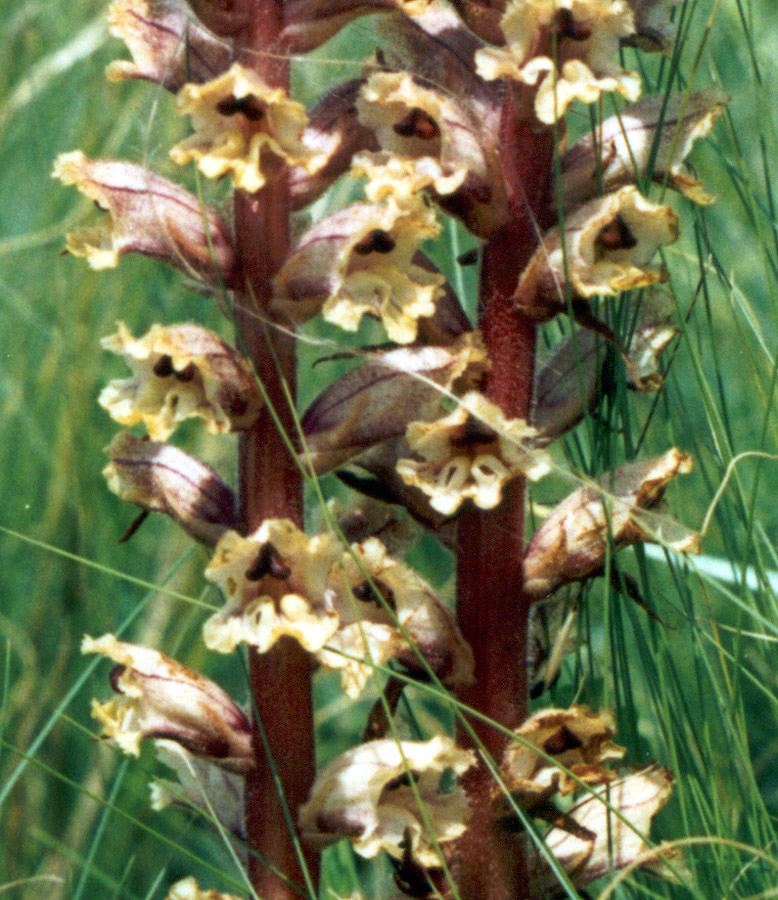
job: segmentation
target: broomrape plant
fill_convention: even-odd
[[[616,768],[623,755],[613,714],[580,706],[529,712],[528,638],[534,613],[563,587],[601,575],[620,546],[652,541],[679,552],[698,552],[700,538],[665,511],[664,489],[693,465],[683,447],[631,461],[577,487],[525,541],[526,486],[559,468],[551,444],[573,430],[596,404],[606,371],[639,392],[662,390],[661,354],[676,334],[661,251],[679,237],[679,214],[650,195],[653,181],[701,205],[713,199],[683,165],[695,141],[709,133],[727,98],[714,89],[641,98],[640,53],[673,53],[672,0],[329,0],[194,0],[113,0],[110,31],[125,41],[132,59],[110,64],[108,78],[150,81],[173,93],[193,132],[169,150],[173,162],[233,186],[230,213],[137,164],[64,153],[54,175],[91,197],[108,216],[68,236],[67,249],[96,269],[115,266],[127,252],[149,255],[181,270],[201,291],[216,298],[234,326],[235,346],[195,323],[159,324],[135,338],[123,323],[102,345],[125,361],[132,374],[105,387],[98,402],[125,429],[109,445],[108,487],[143,512],[165,512],[212,553],[204,576],[221,590],[225,603],[203,625],[205,646],[223,654],[247,646],[252,700],[245,711],[215,684],[153,649],[122,643],[110,635],[84,638],[83,650],[113,659],[115,699],[92,706],[106,736],[131,755],[150,739],[179,782],[154,782],[151,801],[158,810],[174,802],[209,811],[241,849],[253,897],[272,900],[317,893],[319,850],[345,838],[361,857],[389,856],[397,890],[412,896],[489,900],[570,896],[595,879],[622,867],[643,866],[662,878],[688,879],[679,855],[650,853],[650,821],[670,795],[673,775],[662,767]],[[295,405],[296,345],[301,325],[315,317],[364,336],[366,318],[382,328],[380,343],[362,346],[356,367],[324,388],[298,419]],[[308,110],[289,95],[289,60],[317,49],[353,20],[370,15],[381,45],[354,78],[332,88]],[[317,666],[337,671],[348,699],[380,686],[362,741],[315,772],[311,676]],[[423,251],[450,216],[478,239],[478,302],[468,305]],[[213,468],[167,443],[190,417],[215,434],[239,432],[239,476],[235,492]],[[421,526],[456,554],[455,612],[401,557]],[[448,702],[456,714],[456,733],[408,740],[398,701],[412,685]],[[365,498],[343,513],[324,506],[319,532],[303,529],[303,488],[330,471]],[[613,93],[628,103],[575,141],[565,139],[576,102],[608,107]],[[578,325],[538,363],[538,328],[561,315]],[[363,196],[324,215],[312,204],[348,175]],[[171,887],[168,900],[228,900],[189,878]],[[626,338],[608,325],[616,303],[633,324]],[[565,653],[568,627],[554,652]]]

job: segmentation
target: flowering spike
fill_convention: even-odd
[[[699,204],[711,203],[714,198],[705,192],[700,182],[683,171],[681,167],[697,139],[707,135],[729,99],[725,94],[715,89],[707,89],[687,96],[678,93],[668,99],[663,95],[647,97],[607,119],[592,133],[587,134],[562,155],[561,162],[561,199],[567,209],[594,197],[601,192],[608,193],[626,184],[633,183],[645,177],[651,164],[651,176],[654,181],[668,184]]]
[[[524,558],[525,590],[537,599],[547,596],[562,584],[583,579],[598,573],[604,563],[610,538],[617,547],[637,542],[656,541],[669,545],[678,552],[699,552],[699,535],[659,515],[651,516],[645,511],[657,507],[668,483],[678,474],[691,472],[692,461],[689,455],[674,448],[658,457],[624,465],[600,478],[597,486],[579,488],[556,507],[531,539]]]
[[[127,253],[137,253],[160,259],[213,286],[232,285],[235,274],[233,239],[225,223],[212,211],[205,209],[197,197],[175,184],[139,166],[119,161],[88,159],[80,150],[58,155],[52,175],[68,185],[73,185],[110,214],[111,224],[80,229],[67,235],[67,250],[74,255],[84,257],[93,269],[116,267],[121,256]]]
[[[109,8],[108,23],[110,33],[125,42],[132,56],[132,61],[113,61],[106,71],[109,80],[140,79],[152,81],[175,93],[187,82],[199,83],[210,80],[228,68],[234,56],[230,44],[211,33],[196,20],[184,0],[115,0]]]
[[[219,178],[230,173],[236,188],[254,194],[286,164],[303,167],[312,173],[326,163],[325,155],[304,145],[302,137],[308,122],[304,107],[296,101],[292,101],[282,89],[270,87],[253,71],[235,62],[227,72],[204,84],[185,84],[178,93],[179,114],[191,116],[195,134],[176,145],[170,151],[171,159],[180,166],[193,161],[207,178]]]
[[[102,390],[98,402],[114,419],[127,428],[142,422],[152,439],[167,439],[181,421],[194,417],[201,418],[211,434],[248,429],[256,419],[263,403],[251,369],[242,357],[216,334],[197,325],[185,324],[168,327],[155,325],[141,338],[134,338],[121,321],[117,333],[101,340],[103,347],[122,356],[133,373],[133,378],[112,381]]]
[[[318,775],[309,800],[300,810],[299,823],[304,840],[317,846],[325,846],[345,837],[350,838],[355,851],[364,857],[375,857],[382,848],[394,858],[402,857],[402,843],[408,831],[414,857],[424,866],[438,866],[442,863],[432,841],[443,843],[462,835],[470,816],[464,791],[459,787],[445,794],[440,791],[441,778],[447,769],[460,776],[476,763],[474,752],[459,749],[450,738],[439,736],[422,743],[385,739],[362,744],[336,758]],[[408,780],[412,781],[424,807],[424,817]],[[432,827],[433,835],[427,833],[426,822]]]
[[[117,641],[113,635],[108,634],[96,639],[84,636],[81,652],[102,654],[118,663],[111,676],[111,684],[119,697],[103,704],[93,700],[92,714],[103,724],[105,736],[113,739],[124,752],[138,756],[142,738],[168,738],[232,771],[244,772],[253,765],[250,724],[244,713],[218,685],[153,649]]]
[[[211,546],[229,529],[237,526],[235,497],[232,491],[212,468],[171,445],[142,440],[127,431],[116,436],[106,450],[112,460],[103,472],[111,491],[123,500],[134,503],[146,510],[167,514],[180,524],[191,536]]]
[[[471,391],[464,396],[453,413],[434,422],[413,422],[407,427],[406,438],[409,448],[425,460],[401,459],[396,468],[405,482],[420,489],[429,496],[431,507],[444,515],[452,515],[467,498],[481,509],[491,509],[500,502],[503,486],[521,473],[534,480],[549,472],[550,462],[542,451],[530,449],[537,434],[525,421],[517,419],[507,420],[498,407],[476,392]]]

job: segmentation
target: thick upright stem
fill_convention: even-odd
[[[247,777],[247,828],[249,845],[257,855],[250,858],[250,872],[254,890],[264,900],[290,900],[298,894],[273,868],[300,889],[306,884],[286,816],[296,819],[298,806],[306,800],[315,774],[310,658],[297,642],[285,637],[265,654],[250,653],[250,676],[256,713],[264,731],[269,753],[255,728],[256,769]],[[289,198],[286,180],[281,176],[252,196],[235,192],[235,229],[238,256],[245,287],[239,298],[240,308],[236,310],[241,339],[287,436],[294,433],[294,421],[288,398],[295,393],[295,338],[275,328],[268,315],[272,280],[285,258],[289,244]],[[251,431],[241,440],[239,478],[244,525],[252,531],[266,518],[289,518],[302,525],[301,478],[281,433],[267,408]],[[235,37],[244,49],[241,61],[256,70],[271,86],[288,87],[288,64],[261,52],[272,47],[281,22],[281,0],[247,0],[241,13],[245,24]],[[308,854],[306,863],[316,885],[318,855]],[[281,782],[286,810],[274,778],[271,757]]]
[[[457,615],[461,630],[474,651],[476,682],[461,692],[460,699],[506,728],[516,728],[527,713],[526,645],[530,599],[524,594],[522,566],[525,492],[525,479],[517,479],[504,491],[502,503],[493,511],[467,510],[460,519],[458,532]],[[503,109],[501,142],[504,174],[511,191],[511,221],[485,246],[481,280],[482,332],[492,366],[486,385],[486,394],[510,418],[527,418],[531,402],[536,328],[511,302],[519,275],[537,244],[547,204],[553,146],[549,134],[536,134],[516,119],[516,98],[508,92]],[[495,782],[483,764],[469,774],[465,784],[474,818],[456,853],[453,866],[462,900],[520,900],[528,895],[522,857],[513,836],[505,832],[491,814]],[[499,763],[507,740],[502,732],[476,721],[472,725],[489,754]],[[467,735],[461,731],[460,738],[467,743]]]

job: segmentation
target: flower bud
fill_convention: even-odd
[[[237,352],[213,332],[191,323],[167,327],[155,325],[141,338],[134,339],[124,324],[119,322],[117,333],[101,340],[103,347],[122,356],[133,373],[133,378],[110,381],[97,400],[114,420],[127,427],[143,423],[152,439],[166,440],[181,421],[195,417],[202,419],[209,433],[223,433],[248,429],[254,423],[262,406],[262,399],[250,366]]]
[[[274,282],[274,307],[284,312],[297,322],[304,322],[321,310],[325,319],[348,331],[356,331],[364,314],[380,318],[390,339],[398,343],[410,343],[416,338],[419,318],[433,315],[444,278],[439,272],[431,272],[412,261],[423,240],[437,236],[439,228],[434,211],[419,198],[378,204],[355,203],[323,219],[305,232],[291,252]]]
[[[137,253],[157,258],[212,286],[231,286],[235,277],[235,264],[232,237],[225,223],[212,211],[205,209],[197,197],[175,184],[139,166],[120,161],[91,160],[78,150],[58,155],[52,175],[68,185],[73,185],[110,214],[111,224],[77,230],[67,235],[67,251],[84,258],[93,269],[114,268],[125,253]]]
[[[605,561],[609,540],[619,547],[638,542],[656,541],[669,546],[679,552],[699,553],[699,535],[660,513],[657,507],[670,480],[678,474],[691,472],[691,456],[673,448],[661,456],[624,465],[600,478],[596,485],[580,488],[555,508],[529,542],[524,559],[525,590],[537,600],[547,596],[562,584],[584,579],[598,573]],[[654,507],[655,513],[646,512]]]
[[[459,749],[449,737],[437,736],[426,742],[398,741],[387,739],[368,742],[350,750],[333,760],[317,777],[307,803],[300,808],[299,824],[303,839],[314,846],[325,846],[345,837],[349,838],[355,851],[363,857],[374,857],[384,848],[394,859],[402,856],[402,845],[407,831],[414,856],[422,866],[439,866],[441,861],[434,845],[455,839],[465,831],[470,814],[464,790],[459,786],[447,794],[440,791],[443,773],[451,769],[458,777],[476,764],[474,752]],[[423,812],[409,783],[412,778],[423,807]]]
[[[566,218],[563,231],[559,226],[548,233],[522,273],[514,298],[523,311],[538,322],[545,322],[560,312],[567,310],[565,279],[567,273],[574,298],[613,294],[667,280],[667,272],[662,268],[648,264],[659,248],[675,241],[678,235],[678,216],[668,207],[655,204],[647,200],[631,185],[607,196],[591,201]]]
[[[677,94],[668,99],[663,95],[647,97],[607,119],[592,133],[587,134],[562,155],[561,162],[561,195],[564,206],[570,208],[596,196],[601,192],[606,194],[626,184],[635,183],[650,173],[653,180],[659,183],[666,183],[699,204],[711,203],[714,198],[706,193],[699,181],[683,171],[681,167],[697,138],[707,136],[729,98],[717,89],[708,89],[689,95]]]
[[[303,167],[312,173],[325,164],[326,156],[303,145],[302,136],[308,122],[304,107],[299,103],[290,99],[284,90],[270,87],[253,71],[235,62],[227,72],[203,84],[185,84],[178,93],[178,113],[191,116],[195,134],[171,148],[170,157],[179,166],[193,161],[207,178],[219,178],[231,174],[235,187],[253,194],[287,165]]]
[[[510,78],[537,88],[534,113],[542,124],[552,124],[562,117],[573,100],[589,103],[596,102],[604,92],[616,91],[630,101],[636,100],[642,90],[639,73],[624,71],[615,60],[621,41],[634,33],[633,13],[625,0],[512,0],[507,5],[500,25],[507,44],[505,48],[485,48],[476,54],[477,72],[486,79]]]
[[[193,537],[212,547],[226,531],[237,526],[234,494],[213,469],[171,445],[139,439],[127,431],[116,436],[106,450],[112,460],[103,472],[109,487],[120,499],[136,504],[145,510],[168,514]]]
[[[117,641],[113,635],[108,634],[96,639],[84,636],[81,652],[102,654],[118,663],[111,676],[112,686],[119,696],[114,700],[103,703],[93,701],[92,715],[103,725],[105,736],[114,740],[124,752],[138,756],[142,738],[165,738],[178,742],[194,753],[204,756],[233,771],[245,773],[253,764],[250,723],[244,713],[218,685],[153,649]]]
[[[199,83],[210,80],[227,69],[232,61],[233,54],[229,43],[215,36],[196,20],[184,0],[115,0],[109,8],[108,23],[110,33],[125,42],[132,56],[132,61],[116,61],[109,64],[106,73],[110,80],[141,79],[152,81],[175,93],[187,82]]]
[[[302,417],[302,427],[305,439],[303,456],[319,475],[338,466],[351,457],[384,440],[403,434],[411,421],[435,417],[443,395],[475,385],[485,371],[486,359],[479,334],[471,332],[449,347],[409,347],[374,354],[369,360],[340,378],[322,392]]]
[[[499,504],[505,483],[522,474],[535,481],[549,471],[550,463],[543,451],[533,449],[536,432],[523,420],[506,418],[498,407],[476,392],[472,391],[465,395],[454,412],[433,422],[412,422],[406,432],[406,440],[411,451],[424,460],[402,459],[397,463],[397,471],[406,483],[420,489],[429,496],[432,508],[444,515],[452,515],[468,498],[480,509],[491,509]]]

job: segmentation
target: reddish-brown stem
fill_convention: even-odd
[[[234,207],[237,254],[245,290],[240,293],[236,316],[241,339],[266,390],[269,404],[251,431],[240,440],[239,486],[244,526],[252,531],[266,518],[289,518],[302,525],[301,477],[282,436],[294,434],[294,421],[286,392],[295,397],[295,338],[274,327],[268,315],[272,281],[289,248],[289,195],[286,180],[280,176],[251,197],[236,191]],[[298,807],[306,800],[315,775],[314,740],[310,657],[296,642],[286,637],[265,654],[250,652],[250,674],[254,707],[267,739],[268,754],[256,728],[254,737],[256,768],[247,777],[246,811],[248,844],[256,854],[250,857],[250,877],[257,895],[265,900],[291,900],[299,895],[289,882],[303,890],[305,882],[287,816],[295,820]],[[234,4],[244,24],[236,38],[243,49],[240,62],[255,69],[271,86],[288,87],[288,64],[261,52],[272,46],[281,24],[281,0],[248,0]],[[309,853],[304,860],[316,886],[318,854]],[[282,786],[285,810],[271,769],[271,756]],[[282,430],[275,424],[268,407],[275,409]]]
[[[500,506],[490,511],[470,509],[461,516],[458,529],[457,616],[461,630],[474,651],[475,683],[461,691],[460,699],[508,729],[517,727],[527,713],[526,642],[530,600],[524,593],[522,570],[525,482],[521,477],[505,488]],[[552,150],[550,134],[537,134],[516,119],[516,98],[507,94],[503,110],[501,142],[504,174],[511,190],[511,221],[488,242],[484,250],[481,280],[482,330],[492,367],[485,386],[487,398],[499,405],[508,418],[527,418],[530,410],[535,349],[535,327],[511,301],[521,270],[536,247],[548,198]],[[513,836],[505,832],[491,813],[496,784],[484,764],[468,774],[465,783],[473,816],[467,832],[454,854],[453,868],[462,900],[518,900],[527,896],[523,859]],[[499,763],[506,743],[505,734],[476,720],[472,725],[488,753]],[[467,743],[470,737],[461,729],[460,738]]]

